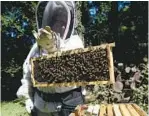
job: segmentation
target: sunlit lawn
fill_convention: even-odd
[[[13,102],[2,102],[1,105],[1,112],[2,116],[28,116],[30,115],[26,112],[24,104],[21,102],[15,101],[11,101]]]

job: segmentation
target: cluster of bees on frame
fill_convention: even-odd
[[[33,62],[34,66],[34,77],[36,81],[41,82],[56,83],[75,82],[81,82],[100,81],[107,81],[109,78],[109,71],[107,55],[107,49],[99,48],[93,51],[88,51],[86,52],[63,55],[57,57],[47,58],[38,59]]]

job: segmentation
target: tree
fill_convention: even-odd
[[[31,31],[36,28],[35,17],[35,9],[37,2],[13,2],[7,1],[9,2],[0,2],[2,3],[1,8],[1,20],[2,24],[1,43],[2,41],[1,48],[2,48],[1,51],[2,56],[1,58],[2,64],[1,62],[2,70],[2,74],[1,72],[2,78],[2,100],[13,99],[15,98],[16,91],[20,85],[20,80],[22,77],[22,65],[31,47],[34,42],[34,39]]]

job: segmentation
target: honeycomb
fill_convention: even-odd
[[[32,70],[34,80],[39,83],[57,83],[82,82],[101,81],[108,81],[110,77],[109,76],[109,66],[108,62],[109,60],[107,56],[107,50],[105,46],[105,48],[99,47],[88,47],[90,48],[72,50],[60,52],[58,52],[53,55],[44,56],[32,59]]]

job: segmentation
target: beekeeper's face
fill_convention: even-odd
[[[52,21],[53,19],[53,23],[52,27],[51,27],[54,32],[59,33],[60,33],[60,37],[63,37],[64,32],[65,32],[67,21],[67,16],[66,12],[63,12],[63,10],[58,10],[60,11],[56,11],[58,12],[54,15]]]

